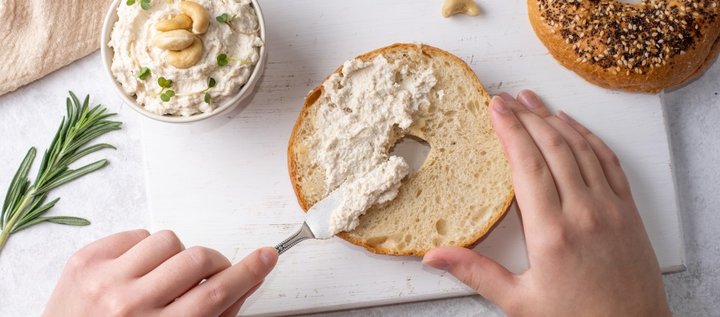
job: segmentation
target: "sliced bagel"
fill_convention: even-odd
[[[484,236],[506,212],[514,196],[509,165],[504,157],[501,146],[492,128],[487,109],[490,97],[473,72],[461,59],[447,52],[427,45],[397,44],[362,54],[358,59],[368,61],[381,54],[390,62],[399,61],[420,68],[432,67],[437,83],[430,92],[430,105],[413,114],[413,122],[406,131],[398,129],[387,149],[388,153],[396,142],[406,136],[422,139],[430,145],[431,149],[422,167],[416,172],[404,178],[395,200],[371,207],[361,218],[359,226],[349,232],[340,232],[339,237],[376,253],[395,255],[422,255],[430,249],[440,246],[470,246]],[[317,130],[315,117],[323,90],[322,84],[308,94],[289,141],[288,156],[290,178],[301,207],[306,210],[326,195],[324,170],[313,163],[314,149],[309,141]],[[341,75],[341,67],[335,71]]]

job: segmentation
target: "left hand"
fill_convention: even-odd
[[[262,248],[252,253],[233,267],[227,258],[215,250],[202,247],[193,247],[186,249],[174,233],[166,230],[151,235],[145,230],[135,230],[115,234],[94,242],[78,251],[70,259],[42,316],[235,316],[244,302],[259,286],[277,262],[277,252],[272,248]]]

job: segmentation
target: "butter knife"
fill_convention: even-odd
[[[337,233],[330,230],[330,220],[332,213],[340,204],[343,197],[344,186],[342,186],[332,192],[326,197],[318,202],[310,208],[306,214],[305,221],[299,230],[274,247],[280,255],[302,241],[309,239],[329,239]]]

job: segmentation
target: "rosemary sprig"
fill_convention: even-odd
[[[36,149],[32,146],[27,153],[10,184],[0,214],[0,253],[4,247],[10,235],[31,226],[44,222],[79,226],[90,225],[89,221],[82,218],[66,216],[54,216],[48,217],[42,216],[58,202],[59,198],[46,202],[48,193],[53,189],[102,168],[108,164],[108,160],[102,159],[76,169],[69,168],[71,164],[91,153],[101,150],[115,147],[105,143],[89,145],[91,141],[107,133],[121,128],[121,122],[106,120],[115,113],[107,113],[107,109],[102,104],[89,108],[89,95],[81,103],[71,91],[66,103],[67,113],[63,119],[49,147],[44,154],[34,182],[29,179],[28,175],[37,153]]]

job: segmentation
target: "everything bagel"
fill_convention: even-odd
[[[628,4],[613,0],[528,0],[528,9],[530,21],[537,35],[558,62],[593,83],[607,88],[641,92],[655,92],[683,84],[699,75],[712,64],[720,51],[720,0],[645,0],[637,4]]]

